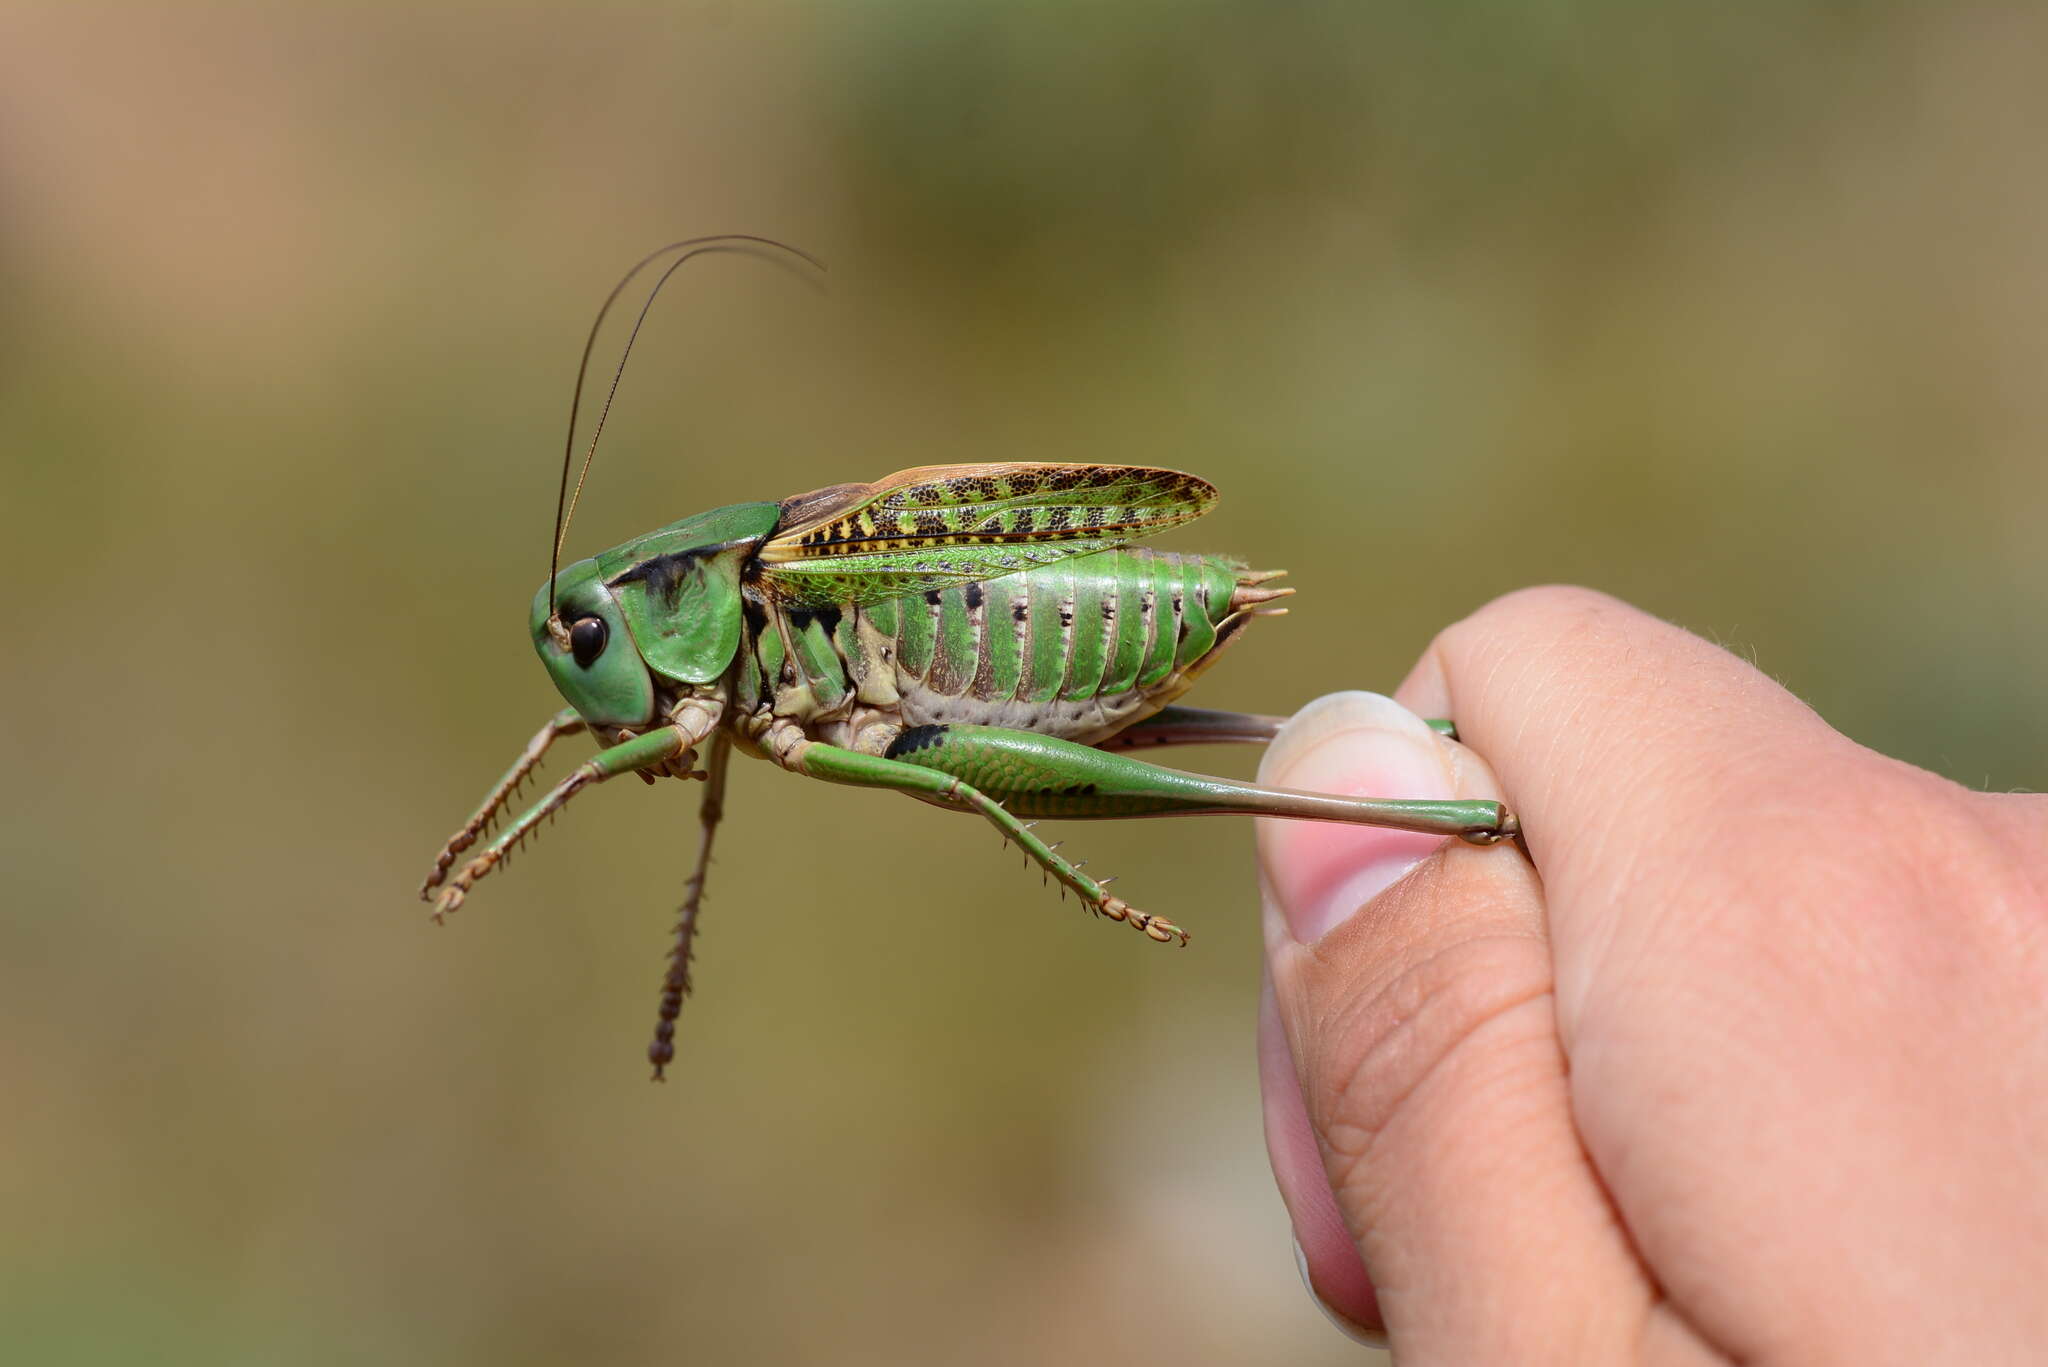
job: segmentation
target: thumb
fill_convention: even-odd
[[[1270,1147],[1314,1291],[1341,1316],[1385,1331],[1403,1359],[1426,1362],[1596,1362],[1632,1358],[1646,1346],[1655,1296],[1578,1141],[1552,1003],[1552,972],[1540,879],[1512,844],[1485,848],[1345,824],[1260,820],[1268,968],[1286,1049],[1263,1048]],[[1331,793],[1414,798],[1501,798],[1490,768],[1386,697],[1346,692],[1312,702],[1282,730],[1260,769],[1261,782]],[[1304,1111],[1319,1163],[1294,1155],[1287,1118]],[[1332,1234],[1331,1206],[1370,1279]]]

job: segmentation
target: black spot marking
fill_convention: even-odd
[[[1012,612],[1013,621],[1020,624],[1024,623],[1028,620],[1029,612],[1028,602],[1024,600],[1019,600],[1013,603]]]
[[[896,758],[936,746],[942,742],[950,727],[943,724],[927,724],[908,728],[897,736],[886,749],[884,753],[886,758]]]
[[[966,606],[971,610],[982,608],[986,596],[979,582],[968,584],[965,589],[965,598]]]
[[[765,631],[767,624],[766,612],[759,602],[750,597],[743,597],[743,615],[749,634],[757,638]]]
[[[632,582],[644,582],[650,595],[671,607],[676,604],[683,583],[697,569],[702,553],[699,549],[651,557],[607,582],[609,587],[617,588]]]
[[[824,631],[828,638],[836,638],[843,616],[842,610],[837,607],[826,607],[815,610],[815,618]]]
[[[941,599],[941,595],[939,591],[935,590],[927,590],[924,595],[924,600],[928,605],[936,607],[940,605]]]
[[[807,629],[815,618],[816,614],[810,609],[794,607],[787,609],[790,623],[794,630],[799,633]]]

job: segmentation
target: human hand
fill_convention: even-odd
[[[1413,1363],[2014,1362],[2048,1355],[2048,797],[1984,795],[1855,745],[1746,662],[1619,602],[1579,589],[1537,589],[1505,597],[1440,635],[1396,695],[1410,712],[1367,694],[1338,694],[1309,705],[1281,733],[1261,766],[1261,781],[1317,791],[1408,797],[1504,797],[1519,815],[1535,868],[1516,851],[1334,824],[1260,821],[1269,981],[1260,1041],[1269,1153],[1318,1299]],[[1466,749],[1435,737],[1415,715],[1455,717]]]

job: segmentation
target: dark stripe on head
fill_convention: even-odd
[[[617,588],[632,582],[644,583],[650,595],[669,606],[675,606],[682,583],[698,566],[702,552],[697,549],[652,557],[606,582],[608,587]]]

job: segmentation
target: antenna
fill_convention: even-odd
[[[747,234],[720,234],[676,241],[649,253],[624,274],[603,301],[584,344],[573,392],[557,503],[548,588],[550,622],[556,617],[555,589],[561,551],[610,410],[634,344],[660,290],[684,263],[699,255],[724,252],[756,256],[786,267],[796,261],[823,275],[825,265],[802,250],[773,239]],[[614,302],[642,271],[666,255],[679,251],[683,252],[658,278],[644,301],[623,349],[572,492],[569,480],[582,395],[597,335]],[[756,249],[770,247],[786,255],[773,256]]]

